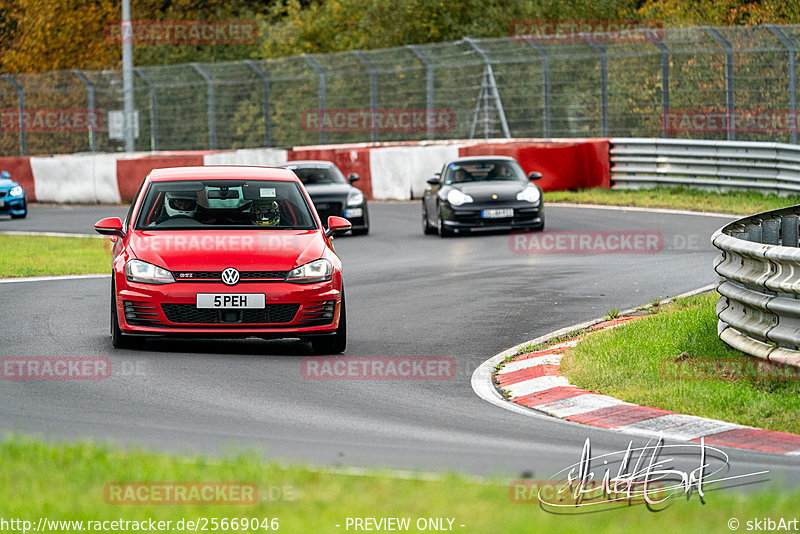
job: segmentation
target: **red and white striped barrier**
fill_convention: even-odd
[[[427,179],[440,170],[445,162],[456,157],[472,155],[507,155],[517,158],[526,173],[536,171],[544,174],[540,184],[544,190],[552,190],[593,187],[610,187],[609,139],[570,139],[551,141],[528,139],[501,139],[485,141],[455,141],[379,143],[295,147],[290,150],[267,148],[226,151],[191,151],[113,154],[82,154],[0,158],[0,170],[8,170],[14,179],[24,186],[31,201],[62,203],[117,203],[131,200],[145,177],[153,168],[200,165],[274,165],[288,161],[311,159],[330,160],[337,164],[345,175],[353,173],[360,175],[359,187],[370,199],[389,200],[407,200],[420,197],[425,188]]]

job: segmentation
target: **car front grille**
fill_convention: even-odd
[[[144,303],[125,300],[123,304],[126,322],[132,325],[136,325],[149,326],[162,324],[157,308],[154,306],[149,306]]]
[[[324,226],[327,226],[327,220],[329,216],[342,216],[343,214],[341,202],[332,202],[320,201],[319,203],[315,202],[315,208]]]
[[[185,282],[198,282],[221,281],[221,271],[176,271],[172,273],[176,281]],[[249,282],[280,281],[285,280],[288,271],[240,271],[240,282]]]
[[[333,322],[336,300],[328,300],[304,308],[301,314],[300,322],[305,326],[312,326],[327,325]]]
[[[262,309],[223,310],[211,309],[199,309],[193,304],[187,304],[165,303],[160,306],[170,323],[181,324],[227,324],[231,323],[248,324],[282,324],[289,323],[296,317],[300,304],[268,304]],[[236,321],[224,320],[226,312],[235,312]]]
[[[531,223],[539,216],[540,208],[514,208],[514,217],[498,218],[482,218],[480,209],[454,210],[454,220],[460,223],[465,223],[482,226],[502,225]]]

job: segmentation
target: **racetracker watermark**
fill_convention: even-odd
[[[527,20],[514,20],[510,22],[509,34],[514,40],[548,43],[584,43],[588,42],[603,43],[624,43],[649,42],[663,39],[663,25],[657,21],[643,20],[595,20],[589,19],[543,20],[532,19]]]
[[[256,43],[258,39],[258,27],[255,22],[243,20],[219,21],[200,21],[178,20],[144,21],[139,20],[129,23],[113,22],[106,24],[104,31],[106,43],[111,44],[129,43],[134,44],[160,45],[235,44],[249,44]]]
[[[52,132],[81,132],[102,130],[103,125],[103,116],[101,111],[96,109],[80,109],[31,108],[23,110],[21,114],[17,108],[0,109],[0,132],[17,132],[21,129],[27,132],[37,133]]]
[[[140,241],[139,245],[143,250],[147,249],[158,253],[167,252],[210,252],[221,251],[262,252],[272,250],[283,250],[295,243],[294,238],[289,235],[280,235],[268,234],[265,229],[265,235],[206,235],[199,231],[195,234],[189,233],[178,235],[151,235]]]
[[[721,132],[772,133],[798,132],[798,112],[789,110],[757,110],[738,109],[729,114],[725,111],[693,110],[671,110],[662,114],[661,119],[662,131],[669,133],[717,133]]]
[[[679,381],[695,381],[714,380],[737,381],[741,380],[776,381],[795,381],[800,380],[800,369],[771,363],[767,361],[754,359],[749,357],[739,358],[699,358],[679,356],[672,361],[662,361],[660,365],[661,376],[664,380]]]
[[[110,378],[112,368],[111,361],[105,357],[1,357],[0,362],[0,377],[4,380],[104,380]]]
[[[448,380],[454,378],[456,370],[455,360],[451,357],[306,357],[301,360],[301,375],[308,380]]]
[[[259,487],[253,482],[213,482],[183,481],[161,481],[159,482],[112,482],[105,485],[104,490],[104,498],[106,503],[114,505],[253,505],[259,502]]]
[[[509,249],[516,254],[651,254],[660,252],[664,250],[664,237],[661,232],[653,231],[557,231],[553,232],[532,232],[512,233],[509,237]]]
[[[430,130],[437,132],[449,132],[455,128],[456,120],[455,112],[451,109],[379,109],[375,110],[351,108],[307,109],[301,113],[301,127],[307,131],[348,132],[368,132],[372,131],[387,132],[424,132]]]

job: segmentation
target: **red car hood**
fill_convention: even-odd
[[[326,246],[322,232],[314,230],[295,230],[255,231],[249,230],[177,231],[134,231],[130,236],[129,247],[137,258],[172,271],[217,271],[231,266],[239,270],[275,270],[286,271],[322,257]]]

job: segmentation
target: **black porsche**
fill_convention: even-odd
[[[316,160],[304,160],[285,163],[277,166],[291,170],[296,174],[304,185],[315,206],[317,212],[325,225],[329,216],[337,216],[347,218],[352,224],[352,234],[356,235],[369,233],[369,217],[366,197],[360,190],[352,185],[360,178],[355,174],[350,174],[346,180],[338,167],[330,161]]]
[[[541,179],[541,173],[533,172],[526,176],[516,159],[504,156],[478,156],[460,158],[446,163],[441,172],[430,178],[422,200],[422,223],[424,234],[438,233],[442,238],[456,233],[485,230],[505,230],[516,229],[539,230],[544,229],[544,211],[541,188],[531,181]]]

